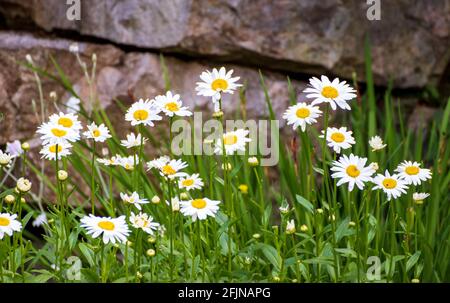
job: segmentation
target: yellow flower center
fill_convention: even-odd
[[[60,129],[56,128],[52,128],[54,129],[51,129],[52,134],[57,137],[64,137],[67,133],[67,131]]]
[[[389,178],[385,178],[382,183],[384,187],[388,189],[392,189],[396,187],[397,185],[397,181],[395,179]]]
[[[109,221],[100,221],[98,224],[99,227],[104,230],[110,231],[114,230],[115,226],[114,223],[113,223]]]
[[[142,109],[140,110],[136,110],[133,115],[133,116],[136,120],[141,121],[146,120],[148,118],[149,114],[147,110],[142,110]]]
[[[49,151],[52,153],[56,153],[56,146],[58,146],[58,153],[62,152],[62,146],[60,145],[52,145],[49,147]]]
[[[406,166],[405,172],[409,175],[417,175],[419,172],[419,168],[416,166],[408,166],[407,168]]]
[[[223,140],[225,145],[233,145],[237,143],[238,139],[238,137],[234,134],[228,134],[223,136]]]
[[[343,142],[345,139],[345,138],[344,134],[343,134],[339,132],[336,132],[331,135],[331,139],[336,142],[339,143]]]
[[[92,131],[93,136],[97,138],[98,137],[102,134],[101,133],[99,129],[96,129]]]
[[[0,226],[9,226],[10,222],[10,220],[8,218],[0,217]]]
[[[58,124],[60,125],[68,128],[72,127],[74,123],[73,122],[70,118],[65,117],[61,117],[60,119],[59,117]]]
[[[194,180],[192,179],[187,179],[182,181],[182,185],[187,187],[188,186],[192,186],[194,184]]]
[[[321,94],[326,98],[330,98],[333,99],[337,97],[338,97],[339,93],[338,93],[337,89],[331,86],[327,86],[323,87]]]
[[[354,178],[358,177],[360,174],[360,170],[354,165],[349,165],[346,170],[347,175],[348,175]]]
[[[193,200],[192,200],[191,204],[194,208],[201,209],[205,208],[207,204],[205,200],[203,199],[195,199]]]
[[[227,89],[228,87],[228,82],[226,80],[222,79],[215,79],[211,84],[211,88],[215,91],[223,91]]]
[[[169,165],[165,165],[164,167],[163,165],[162,172],[166,175],[172,175],[176,173],[176,171],[173,167]]]
[[[248,193],[248,186],[245,184],[240,184],[242,185],[238,185],[240,186],[238,187],[241,192],[245,194]]]
[[[166,104],[165,107],[168,111],[174,112],[179,111],[179,107],[177,103],[175,102],[170,102]]]
[[[306,118],[310,116],[310,110],[307,108],[299,108],[298,110],[297,108],[296,115],[297,117],[302,119]]]
[[[135,167],[134,166],[127,163],[126,165],[125,163],[125,169],[127,170],[131,170]]]

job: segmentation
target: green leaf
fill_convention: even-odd
[[[94,261],[94,253],[87,245],[83,243],[79,243],[78,247],[83,255],[84,256],[91,267],[94,266],[95,262]]]
[[[298,203],[304,207],[305,209],[311,213],[315,212],[314,211],[314,207],[313,204],[303,197],[299,195],[296,195],[296,199]]]
[[[408,260],[406,264],[406,271],[409,272],[409,271],[418,261],[420,257],[421,253],[421,251],[418,251],[412,255]]]

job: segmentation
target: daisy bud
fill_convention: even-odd
[[[273,278],[274,282],[280,282],[281,280],[278,276],[274,276]]]
[[[227,163],[226,170],[229,171],[232,169],[232,165],[229,163]],[[222,170],[225,170],[225,167],[224,162],[221,166]]]
[[[129,248],[130,247],[134,244],[130,241],[127,241],[126,244]]]
[[[422,205],[424,201],[430,194],[426,193],[419,193],[415,192],[414,194],[413,192],[413,199],[416,205]]]
[[[257,157],[249,157],[248,160],[248,164],[251,166],[257,166],[259,165],[259,161],[258,161]]]
[[[63,181],[67,180],[68,176],[68,173],[64,170],[59,170],[58,173],[58,179],[59,181]]]
[[[307,232],[308,230],[308,229],[307,225],[303,224],[302,226],[301,224],[300,230],[303,232]]]
[[[297,279],[293,279],[292,282],[293,283],[297,283],[299,281]]]
[[[6,197],[4,199],[5,203],[9,204],[13,204],[15,202],[15,198],[14,196],[9,194],[10,195],[4,196]]]
[[[77,43],[74,43],[69,46],[69,51],[72,53],[78,53],[79,51],[79,47]]]
[[[33,62],[32,58],[30,54],[26,54],[25,59],[26,57],[26,59],[29,64],[33,64]]]
[[[336,221],[334,220],[336,219],[334,214],[333,214],[329,216],[328,215],[328,220],[332,221]]]
[[[356,223],[352,221],[351,221],[347,224],[351,227],[357,226],[356,225]]]
[[[30,146],[28,142],[25,142],[21,144],[21,148],[25,151],[28,151],[30,148]]]
[[[24,203],[22,204],[26,203],[25,197],[24,199],[22,196],[21,201],[21,203]]]
[[[148,249],[146,252],[147,256],[151,257],[155,256],[156,253],[154,249]]]
[[[151,200],[152,203],[156,204],[160,203],[160,199],[156,194]]]
[[[289,213],[289,205],[285,205],[287,206],[283,206],[279,207],[280,212],[281,214],[285,214]]]
[[[50,224],[54,223],[54,218],[53,220],[52,218],[48,220],[49,225]]]
[[[238,187],[242,194],[247,194],[248,192],[248,186],[245,184],[240,184],[242,185],[238,185],[240,186]]]
[[[136,275],[138,279],[142,279],[143,277],[142,273],[138,272],[136,272]]]
[[[221,118],[223,115],[224,114],[223,111],[216,111],[218,112],[214,112],[212,116],[214,117],[212,118]]]
[[[317,211],[316,212],[319,214],[323,214],[323,209],[319,208],[315,210]]]
[[[254,233],[252,237],[255,239],[259,239],[261,236],[259,233],[255,233],[255,235]]]
[[[49,96],[52,101],[56,101],[57,99],[57,93],[55,91],[51,91],[49,95]]]
[[[375,136],[371,138],[370,137],[369,144],[372,149],[372,151],[375,151],[380,150],[386,147],[386,144],[383,144],[383,140],[379,136]]]
[[[289,234],[294,234],[296,231],[295,223],[293,219],[289,221],[288,220],[286,227],[286,233]]]
[[[118,243],[116,243],[113,245],[115,248],[119,248],[120,247]]]
[[[377,162],[372,162],[371,164],[370,162],[370,167],[375,171],[377,171],[379,168],[379,166]]]
[[[189,198],[188,194],[183,192],[183,193],[180,194],[180,198],[181,200],[185,200],[189,199]]]
[[[415,278],[410,281],[413,283],[420,283],[420,280],[416,278]]]
[[[29,191],[30,191],[32,183],[29,180],[22,177],[17,182],[16,187],[21,193],[25,193]]]
[[[149,244],[150,242],[152,244],[156,242],[156,238],[151,236],[150,237],[149,236],[147,240]]]

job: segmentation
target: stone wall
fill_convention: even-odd
[[[278,0],[99,0],[93,1],[81,0],[81,21],[69,21],[66,17],[66,0],[0,0],[0,112],[4,113],[0,134],[0,144],[16,139],[31,139],[38,123],[32,103],[38,96],[32,73],[17,63],[25,60],[25,55],[30,53],[37,64],[50,72],[55,72],[50,60],[50,54],[59,62],[83,98],[87,96],[87,85],[73,55],[68,50],[69,45],[78,40],[83,58],[87,63],[93,52],[97,54],[99,63],[96,84],[97,93],[103,106],[113,115],[118,113],[112,100],[117,98],[128,102],[128,90],[132,89],[136,97],[152,97],[163,92],[164,84],[158,53],[164,53],[174,91],[180,93],[189,106],[204,109],[211,107],[207,99],[195,96],[194,89],[200,71],[222,65],[233,69],[248,85],[246,96],[249,114],[258,117],[266,115],[263,91],[259,84],[258,69],[262,69],[278,115],[288,106],[286,73],[294,79],[294,86],[298,92],[303,88],[307,77],[324,73],[350,80],[355,71],[359,81],[364,81],[364,39],[367,33],[371,38],[374,78],[377,85],[385,86],[392,79],[395,88],[414,89],[446,82],[444,73],[449,64],[450,36],[450,0],[382,1],[381,21],[368,21],[366,17],[367,3],[360,0]],[[54,81],[45,79],[43,83],[47,101],[49,91],[57,91],[60,102],[70,98]],[[229,111],[237,108],[237,95],[224,101]]]

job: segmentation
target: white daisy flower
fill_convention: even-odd
[[[24,150],[23,152],[22,146],[19,140],[16,140],[12,142],[7,142],[5,151],[14,157],[17,157],[23,154]]]
[[[227,155],[233,154],[237,151],[245,152],[246,143],[251,142],[251,138],[246,138],[250,131],[242,129],[237,130],[228,132],[223,135],[222,139],[217,139],[216,146],[214,152],[217,154],[223,154],[222,141]]]
[[[329,147],[333,148],[333,149],[336,153],[340,153],[342,149],[346,149],[351,148],[351,145],[356,143],[355,140],[352,135],[352,131],[347,131],[347,127],[336,128],[332,127],[328,127],[327,130],[326,140],[328,144]],[[322,135],[319,136],[319,138],[323,138],[325,133],[322,129]]]
[[[322,111],[316,106],[312,106],[305,103],[299,103],[289,107],[283,115],[283,118],[287,120],[287,125],[292,125],[294,130],[300,126],[302,131],[305,132],[307,123],[309,125],[317,122],[316,118],[320,117]]]
[[[131,155],[132,156],[125,157],[117,156],[117,161],[119,161],[119,165],[120,165],[127,170],[132,171],[130,170],[134,170],[135,166],[139,164],[139,157]]]
[[[340,179],[335,185],[339,186],[343,184],[348,183],[348,190],[353,191],[355,184],[361,191],[364,187],[364,183],[370,181],[372,175],[376,172],[370,165],[366,167],[367,158],[360,157],[350,154],[349,156],[345,155],[341,156],[338,161],[333,161],[331,169],[334,173],[330,177]]]
[[[88,216],[86,216],[81,219],[81,226],[87,230],[87,234],[93,236],[91,237],[96,238],[103,234],[103,241],[106,245],[110,242],[114,244],[117,242],[120,243],[125,243],[130,232],[127,225],[125,220],[125,216],[121,216],[117,218],[105,217],[97,217],[91,214]]]
[[[79,112],[80,110],[80,99],[77,98],[73,96],[66,101],[65,105],[67,109],[67,113],[72,113],[74,114]]]
[[[197,95],[211,97],[213,102],[215,105],[215,110],[216,112],[220,110],[218,106],[219,105],[218,101],[220,100],[222,93],[226,93],[233,94],[234,90],[243,85],[236,83],[241,77],[232,77],[233,70],[226,72],[226,68],[221,67],[218,71],[215,67],[212,72],[208,71],[203,72],[200,76],[200,79],[204,82],[197,82],[196,87]]]
[[[39,134],[41,134],[41,139],[44,145],[49,144],[63,144],[69,142],[77,142],[80,138],[79,132],[71,128],[67,128],[58,124],[50,122],[46,122],[39,126],[37,132]]]
[[[428,193],[419,193],[415,192],[412,197],[416,204],[422,204],[424,200],[430,196],[430,194]]]
[[[187,163],[183,162],[181,159],[175,160],[173,159],[166,163],[162,162],[156,163],[160,172],[161,176],[171,179],[173,179],[179,177],[183,177],[187,175],[187,173],[181,172],[181,170],[187,167]]]
[[[153,217],[141,212],[137,215],[132,212],[130,216],[129,220],[133,227],[137,229],[141,229],[148,234],[153,235],[155,235],[154,234],[153,230],[157,230],[160,225],[159,223],[153,222]]]
[[[7,153],[6,153],[1,150],[0,151],[0,167],[7,167],[7,168],[11,165],[12,159],[15,157]]]
[[[203,181],[202,180],[199,176],[199,174],[192,174],[192,175],[180,178],[179,183],[179,188],[181,189],[185,189],[188,191],[192,189],[201,189],[204,185]]]
[[[98,158],[97,161],[102,164],[106,166],[114,166],[121,165],[121,163],[122,157],[119,155],[115,155],[117,156],[113,156],[110,158]]]
[[[0,239],[3,239],[4,235],[12,236],[13,232],[18,232],[22,229],[22,225],[17,219],[16,221],[17,216],[16,214],[10,215],[12,214],[4,213],[0,213]]]
[[[378,136],[373,136],[373,137],[369,139],[369,144],[372,149],[372,151],[375,151],[380,150],[386,147],[388,145],[384,144],[383,145],[383,140]]]
[[[390,173],[386,170],[384,175],[379,173],[376,177],[374,177],[372,182],[376,185],[371,190],[382,189],[386,193],[389,201],[393,198],[395,199],[406,193],[407,185],[405,181],[400,178],[397,174],[390,175]]]
[[[148,162],[147,163],[148,170],[150,170],[154,168],[158,169],[166,164],[171,161],[170,157],[166,156],[162,156],[160,157],[155,159]]]
[[[70,143],[64,143],[60,144],[50,144],[44,145],[42,149],[40,150],[40,154],[42,154],[42,158],[53,161],[56,159],[56,152],[58,155],[58,160],[61,160],[62,158],[67,156],[71,154],[71,150],[72,146]]]
[[[58,114],[54,114],[50,116],[49,120],[51,123],[59,125],[68,129],[74,130],[75,132],[79,132],[82,128],[81,122],[78,120],[78,116],[72,113],[68,113],[66,114],[61,112]]]
[[[46,214],[47,213],[43,212],[42,213],[38,215],[32,223],[32,226],[37,227],[39,227],[45,224],[47,224],[47,219]]]
[[[157,121],[162,120],[162,117],[158,115],[161,111],[159,107],[153,101],[140,99],[139,101],[134,103],[127,111],[125,117],[125,121],[130,121],[132,126],[139,125],[150,126],[154,126],[153,121]]]
[[[187,201],[181,201],[180,204],[181,207],[180,212],[185,216],[190,216],[193,221],[199,220],[203,220],[207,219],[207,216],[215,217],[215,215],[219,208],[220,201],[211,200],[207,198],[200,199],[195,199]]]
[[[148,200],[144,198],[140,198],[137,192],[134,192],[130,195],[128,195],[124,193],[120,193],[120,196],[123,202],[135,205],[138,210],[140,210],[142,209],[140,204],[146,204],[150,202]]]
[[[143,140],[141,134],[138,134],[137,136],[133,133],[131,133],[127,135],[127,139],[125,140],[121,140],[121,145],[129,149],[135,147],[139,147],[141,146],[141,140],[144,145],[146,143],[148,139],[144,137]]]
[[[303,92],[308,93],[305,97],[314,99],[311,105],[314,105],[322,103],[329,103],[332,109],[336,110],[336,105],[343,109],[347,110],[351,109],[347,102],[348,101],[356,97],[356,91],[344,81],[340,82],[339,78],[335,78],[331,83],[328,77],[323,75],[320,80],[314,76],[310,80],[310,87],[306,88]]]
[[[167,91],[165,95],[160,95],[154,98],[156,103],[167,116],[172,117],[175,115],[178,116],[191,116],[192,114],[193,113],[188,110],[188,107],[183,106],[179,94],[172,95],[172,91]]]
[[[404,161],[394,170],[399,174],[400,178],[404,179],[408,185],[409,184],[420,185],[422,182],[432,178],[432,174],[430,170],[424,168],[420,168],[421,163],[408,161]]]
[[[109,138],[111,138],[111,136],[108,129],[103,123],[97,126],[94,121],[91,124],[87,126],[88,130],[83,133],[84,136],[89,139],[93,139],[96,142],[103,142],[107,140]]]

